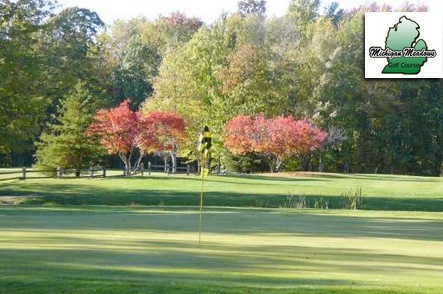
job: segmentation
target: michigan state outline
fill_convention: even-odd
[[[419,24],[403,15],[399,18],[399,22],[392,27],[390,27],[385,41],[385,48],[377,47],[370,47],[370,58],[386,58],[388,63],[382,71],[382,74],[396,74],[415,75],[419,73],[423,65],[427,62],[428,58],[432,58],[436,57],[436,50],[428,50],[426,42],[422,39],[418,39],[420,35],[420,28]]]

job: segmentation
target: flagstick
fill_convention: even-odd
[[[204,184],[204,179],[203,175],[204,171],[202,168],[201,186],[200,201],[200,208],[199,225],[199,246],[201,246],[201,242],[202,224],[203,208]]]
[[[209,150],[211,146],[211,140],[212,136],[206,124],[203,128],[199,137],[199,145],[198,149],[201,154],[201,182],[200,205],[199,228],[199,246],[201,246],[202,221],[203,213],[204,188],[204,177],[206,176],[205,172],[205,165],[209,165],[206,159],[208,158]]]

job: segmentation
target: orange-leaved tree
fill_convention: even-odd
[[[117,154],[123,162],[125,169],[125,174],[129,176],[131,169],[131,158],[136,147],[135,144],[135,140],[139,133],[139,115],[130,109],[130,100],[126,98],[118,107],[110,109],[100,109],[95,115],[91,124],[86,131],[87,136],[97,138],[99,141],[105,148],[109,154]]]
[[[87,136],[96,138],[106,149],[109,154],[117,154],[122,161],[125,167],[125,174],[130,175],[132,167],[132,163],[131,159],[138,148],[138,157],[134,165],[138,167],[144,155],[150,152],[168,151],[176,148],[184,133],[184,122],[182,118],[175,113],[155,112],[144,116],[138,111],[134,111],[130,109],[130,100],[126,98],[118,107],[110,109],[102,109],[97,112],[92,123],[88,128],[86,132]]]
[[[305,120],[296,120],[290,116],[279,116],[272,118],[266,118],[261,114],[254,117],[241,115],[234,118],[227,122],[224,131],[225,146],[235,155],[244,155],[255,152],[264,155],[268,160],[271,172],[276,171],[280,171],[283,165],[284,161],[294,155],[303,154],[320,147],[323,142],[327,137],[327,133]]]
[[[166,166],[169,157],[171,156],[173,172],[177,172],[177,155],[178,147],[185,137],[185,121],[179,114],[172,112],[153,111],[140,119],[140,124],[141,130],[136,140],[136,143],[140,150],[145,153],[152,152],[156,153],[163,158]]]

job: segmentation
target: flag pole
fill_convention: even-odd
[[[202,225],[203,209],[204,191],[204,177],[203,175],[204,171],[204,167],[202,164],[201,169],[201,182],[200,201],[200,206],[199,225],[199,246],[201,246],[201,241]]]
[[[200,202],[199,225],[199,246],[201,246],[201,239],[203,220],[203,213],[204,191],[204,179],[209,171],[209,167],[205,166],[208,164],[207,161],[208,155],[210,156],[209,150],[212,145],[212,136],[207,125],[206,124],[203,128],[199,137],[199,144],[198,149],[201,154],[201,179]]]

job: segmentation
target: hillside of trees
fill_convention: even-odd
[[[98,110],[115,108],[129,97],[131,110],[146,114],[155,111],[178,113],[185,121],[185,136],[177,152],[184,162],[197,159],[196,144],[200,130],[205,123],[210,126],[213,136],[213,161],[233,171],[251,172],[268,170],[264,156],[258,153],[232,154],[225,145],[224,129],[227,123],[238,116],[289,117],[306,121],[327,133],[326,140],[314,150],[286,157],[281,169],[338,172],[414,174],[438,176],[443,172],[443,84],[441,79],[364,79],[364,11],[427,11],[427,6],[406,3],[400,7],[372,4],[345,11],[335,2],[321,9],[320,0],[289,0],[286,14],[280,17],[267,17],[265,0],[240,0],[237,13],[223,14],[213,23],[205,24],[199,19],[177,12],[151,20],[140,17],[127,20],[118,20],[107,28],[97,13],[80,7],[59,8],[54,0],[3,0],[0,7],[0,166],[30,166],[55,158],[62,153],[76,154],[72,166],[82,166],[83,157],[96,164],[113,163],[101,147],[89,142],[85,132]],[[86,151],[94,156],[85,156]]]

